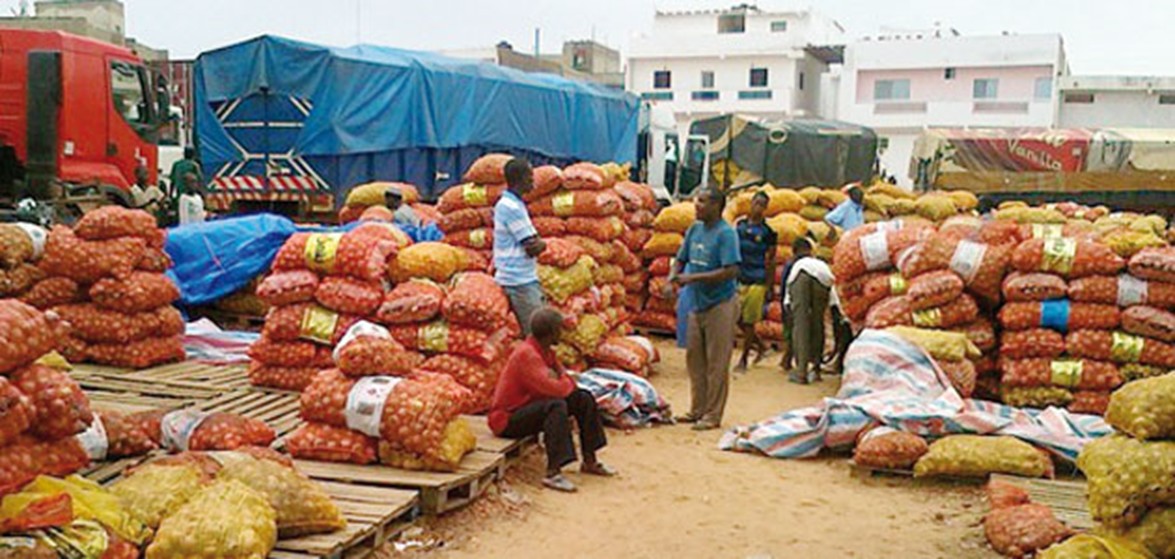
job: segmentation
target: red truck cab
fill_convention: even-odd
[[[141,59],[126,48],[62,32],[10,29],[0,29],[0,197],[22,182],[33,196],[44,197],[47,185],[55,182],[78,185],[110,185],[125,191],[134,183],[136,167],[145,166],[151,182],[156,182],[158,153],[156,144],[159,125],[167,115],[156,102],[152,77]]]

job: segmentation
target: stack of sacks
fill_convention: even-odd
[[[89,464],[87,452],[76,436],[85,431],[93,420],[89,402],[79,385],[63,372],[35,363],[42,356],[54,350],[60,326],[32,307],[11,299],[0,300],[0,495],[14,492],[40,475],[67,476]]]
[[[305,459],[360,464],[382,463],[394,467],[440,471],[455,471],[464,455],[476,448],[476,439],[466,421],[460,417],[471,398],[470,392],[443,374],[411,372],[411,359],[405,358],[403,348],[386,329],[367,323],[361,323],[348,333],[348,340],[338,351],[338,368],[320,372],[301,397],[301,416],[308,422],[286,439],[286,447],[292,456]]]
[[[29,224],[18,223],[14,224],[0,224],[0,298],[15,298],[23,295],[44,278],[43,272],[33,264],[42,256],[48,233],[44,228]]]
[[[643,311],[634,321],[637,325],[668,332],[675,332],[677,328],[676,307],[676,293],[669,298],[665,298],[665,286],[669,285],[668,277],[671,271],[672,264],[684,240],[684,235],[696,220],[696,207],[693,202],[681,202],[662,209],[656,217],[653,226],[655,232],[642,248],[641,255],[647,265],[651,277],[648,284],[648,297]]]
[[[599,266],[594,258],[572,240],[553,238],[547,241],[547,248],[538,258],[538,274],[543,291],[550,305],[562,313],[565,320],[562,340],[554,349],[564,365],[579,370],[587,369],[584,356],[593,354],[606,334],[612,329],[607,322],[600,290],[595,287],[595,279]]]
[[[41,308],[51,308],[72,326],[71,332],[62,349],[64,356],[71,361],[140,369],[185,358],[182,340],[185,320],[171,304],[180,296],[178,289],[164,274],[172,263],[163,250],[166,233],[157,227],[155,218],[146,212],[110,206],[86,214],[72,230],[63,226],[54,227],[48,237],[41,266],[47,277],[26,294],[25,300]]]
[[[360,320],[374,318],[385,296],[385,281],[394,270],[397,252],[411,241],[391,224],[366,223],[347,233],[298,233],[290,237],[275,257],[271,274],[258,287],[256,294],[272,307],[267,316],[261,338],[250,347],[250,381],[257,386],[298,391],[303,390],[320,370],[331,366],[331,351],[350,327]]]
[[[982,352],[969,338],[967,332],[955,332],[905,326],[894,326],[886,330],[903,338],[924,350],[947,376],[950,383],[964,398],[971,397],[975,390],[977,381],[974,362],[982,356]]]
[[[1104,414],[1110,392],[1123,383],[1117,363],[1144,361],[1175,366],[1175,355],[1168,346],[1117,331],[1121,324],[1121,314],[1117,303],[1089,303],[1089,285],[1109,281],[1117,285],[1117,274],[1126,264],[1107,245],[1082,238],[1053,237],[1025,240],[1014,250],[1011,264],[1016,271],[1005,280],[1004,291],[1008,302],[1000,309],[999,320],[1003,329],[1000,348],[1001,394],[1005,404],[1026,407],[1066,406],[1073,412]],[[1080,301],[1069,297],[1070,292],[1081,293]]]
[[[970,213],[978,207],[978,199],[973,193],[966,191],[937,191],[919,195],[897,186],[886,183],[880,183],[867,188],[864,203],[866,209],[865,218],[867,223],[875,222],[898,218],[915,216],[936,223],[940,223],[954,216]]]
[[[373,217],[383,215],[390,221],[391,213],[386,206],[385,194],[391,187],[399,190],[402,196],[402,201],[415,209],[425,205],[421,203],[421,197],[417,188],[411,184],[388,182],[373,182],[353,187],[348,193],[344,206],[339,213],[339,223],[348,223],[356,221],[365,216]]]
[[[625,291],[624,306],[630,315],[637,316],[645,307],[648,291],[648,283],[650,276],[645,263],[640,257],[643,247],[653,237],[653,226],[659,206],[651,188],[647,185],[628,182],[619,182],[614,189],[623,201],[625,229],[619,240],[628,251],[622,251],[618,264],[625,274],[623,285]]]
[[[1154,557],[1168,559],[1175,557],[1175,373],[1134,383],[1113,393],[1105,419],[1119,433],[1089,443],[1083,449],[1076,463],[1088,480],[1088,509],[1098,526],[1093,532],[1100,541],[1116,542],[1138,550],[1138,557]],[[1093,543],[1078,538],[1046,551],[1044,557],[1126,557],[1119,554],[1076,552]]]
[[[1050,506],[1032,502],[1028,493],[1015,485],[999,481],[990,481],[986,490],[992,511],[984,517],[984,530],[987,540],[996,551],[1006,556],[1017,558],[1030,556],[1072,535],[1073,531],[1059,521]]]

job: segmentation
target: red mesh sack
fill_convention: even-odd
[[[899,260],[898,264],[904,276],[912,278],[933,270],[951,270],[961,277],[970,291],[989,301],[995,301],[999,299],[1000,285],[1004,278],[1010,256],[1009,248],[998,245],[990,245],[964,240],[954,239],[949,236],[940,234],[932,236],[903,255]]]
[[[911,310],[908,296],[891,297],[872,307],[865,318],[867,327],[881,329],[893,326],[910,325],[925,328],[949,328],[969,323],[977,319],[979,311],[974,299],[965,294],[946,305],[925,310],[915,311]]]
[[[984,529],[986,537],[996,551],[1004,555],[1017,558],[1029,556],[1067,538],[1072,532],[1059,521],[1048,506],[1029,503],[994,510],[984,518]]]
[[[595,361],[609,367],[644,376],[647,372],[649,365],[649,356],[646,350],[638,343],[623,337],[610,337],[601,342],[591,357]]]
[[[338,220],[339,224],[348,224],[356,221],[366,213],[367,208],[360,206],[345,206],[339,211]]]
[[[978,238],[980,242],[993,245],[1009,246],[1014,247],[1030,237],[1025,237],[1024,230],[1018,222],[1007,220],[990,220],[983,223],[980,229]]]
[[[577,236],[568,236],[564,239],[581,248],[587,255],[592,257],[598,264],[604,264],[611,263],[615,255],[615,251],[610,243],[601,243],[587,237]]]
[[[971,342],[975,344],[977,348],[984,352],[988,352],[997,348],[998,342],[992,322],[985,317],[980,317],[978,320],[952,329],[953,331],[965,334]]]
[[[186,358],[182,336],[177,335],[172,337],[150,338],[123,344],[118,343],[112,344],[86,344],[85,349],[86,360],[98,364],[135,369],[144,369],[166,363],[182,361]]]
[[[450,375],[423,370],[419,370],[410,375],[409,379],[420,385],[428,392],[451,403],[457,414],[473,414],[474,396],[471,390],[461,384]]]
[[[1064,238],[1051,238],[1049,239],[1034,239],[1023,242],[1013,251],[1012,266],[1022,272],[1042,272],[1053,273],[1066,278],[1079,278],[1094,275],[1115,275],[1124,267],[1124,261],[1109,246],[1093,241]]]
[[[277,307],[312,301],[319,284],[319,276],[313,272],[308,270],[292,270],[275,272],[264,279],[258,286],[256,292],[257,296],[271,306]]]
[[[115,239],[98,241],[86,241],[79,238],[68,227],[56,226],[51,231],[46,242],[45,253],[40,265],[41,269],[48,275],[66,277],[74,280],[81,284],[91,284],[105,277],[125,278],[132,272],[143,257],[147,243],[141,238],[124,237]]]
[[[147,212],[140,210],[128,209],[117,206],[105,206],[86,213],[77,223],[74,229],[76,235],[80,238],[92,241],[114,239],[122,237],[139,237],[149,241],[152,246],[159,247],[163,245],[163,232],[158,228],[156,219]]]
[[[1170,247],[1154,247],[1144,249],[1132,257],[1129,262],[1129,271],[1133,276],[1143,279],[1169,283],[1175,283],[1175,251]]]
[[[775,322],[782,322],[782,303],[777,300],[771,302],[768,306],[766,316],[767,320]]]
[[[135,267],[139,270],[156,273],[165,273],[174,266],[174,263],[169,255],[161,248],[147,247],[144,251],[142,256]]]
[[[395,340],[382,337],[360,335],[336,350],[338,367],[346,376],[356,377],[380,375],[406,376],[426,360],[418,353],[405,350],[403,346]]]
[[[841,281],[849,281],[868,272],[888,269],[892,267],[898,254],[923,240],[932,233],[932,229],[921,227],[905,227],[895,230],[879,229],[879,224],[870,224],[858,228],[846,234],[837,244],[833,253],[832,269],[836,278]]]
[[[185,326],[182,316],[177,309],[170,307],[162,307],[150,312],[129,314],[103,309],[92,303],[57,306],[53,310],[71,325],[71,335],[87,342],[100,343],[124,343],[151,338],[174,336],[183,334]]]
[[[1003,385],[1010,387],[1030,387],[1057,386],[1065,388],[1083,390],[1110,390],[1122,384],[1122,378],[1116,366],[1111,363],[1086,359],[1070,359],[1052,360],[1045,358],[1017,359],[1004,359],[1001,363]]]
[[[489,409],[500,373],[504,365],[501,361],[487,365],[457,355],[437,355],[424,362],[419,368],[420,370],[448,376],[471,392],[467,409],[469,413],[483,413]]]
[[[305,423],[285,439],[285,449],[294,458],[307,460],[366,465],[377,461],[378,439],[366,436],[356,431],[319,423]]]
[[[490,228],[478,228],[474,229],[464,230],[446,234],[443,241],[449,244],[460,247],[476,249],[487,249],[493,247],[493,230]]]
[[[26,365],[54,349],[56,344],[55,327],[40,311],[24,303],[9,299],[0,299],[0,374],[6,373],[12,370]]]
[[[636,183],[628,181],[621,181],[615,185],[614,189],[623,200],[626,207],[629,211],[640,209],[654,211],[658,209],[659,205],[654,194],[652,189],[648,185]]]
[[[625,274],[631,275],[643,272],[644,266],[643,260],[621,243],[614,243],[614,247],[616,255],[615,262]]]
[[[1112,332],[1101,330],[1078,330],[1069,333],[1066,338],[1066,347],[1069,354],[1073,356],[1123,363],[1139,363],[1167,368],[1175,368],[1175,347],[1166,343],[1120,332]]]
[[[84,298],[82,291],[76,282],[68,278],[62,277],[55,277],[45,279],[35,284],[30,290],[20,297],[20,300],[38,309],[45,310],[56,306],[81,302]]]
[[[544,265],[551,266],[564,269],[573,266],[580,258],[586,254],[583,248],[571,241],[564,239],[552,238],[546,240],[546,249],[538,256],[538,263]]]
[[[1031,500],[1027,491],[1017,486],[1007,482],[996,480],[992,480],[987,483],[985,490],[986,496],[992,510],[996,510],[1029,503]]]
[[[604,190],[593,191],[589,190],[578,190],[569,192],[562,192],[540,198],[530,203],[529,208],[532,214],[536,216],[579,217],[605,217],[623,214],[623,204],[619,196],[612,191]]]
[[[232,450],[248,446],[267,447],[276,439],[276,433],[261,420],[225,413],[213,413],[203,420],[193,433],[189,441],[189,449],[195,451]]]
[[[603,243],[607,243],[619,238],[625,228],[623,221],[614,215],[605,218],[591,217],[571,217],[566,220],[566,231],[568,235],[584,236]]]
[[[384,324],[402,324],[427,321],[433,319],[440,313],[446,297],[445,289],[439,285],[428,280],[418,280],[414,279],[398,285],[386,295],[376,314],[376,320]]]
[[[1122,311],[1122,328],[1129,333],[1155,339],[1169,343],[1175,343],[1175,314],[1149,306],[1135,306]]]
[[[564,180],[563,170],[551,165],[537,167],[533,171],[533,190],[524,196],[524,200],[528,202],[557,191],[563,186]]]
[[[125,313],[142,313],[168,305],[179,299],[180,291],[166,275],[139,271],[124,279],[107,278],[96,282],[89,290],[90,299],[100,307]]]
[[[1120,313],[1117,306],[1085,303],[1070,303],[1064,300],[1050,302],[1014,302],[1005,304],[998,313],[1000,323],[1006,330],[1023,330],[1031,328],[1044,327],[1062,331],[1082,329],[1096,329],[1109,330],[1117,328],[1120,322]],[[1068,311],[1059,310],[1067,305]]]
[[[895,470],[909,470],[928,450],[928,443],[920,436],[886,427],[878,427],[863,433],[854,450],[853,459],[855,464],[862,467]]]
[[[783,327],[782,323],[773,321],[761,321],[755,325],[755,334],[761,339],[766,340],[783,341]]]
[[[953,388],[964,398],[970,398],[974,392],[978,377],[974,364],[969,359],[956,362],[952,362],[942,361],[938,362],[940,368],[947,376],[950,381]]]
[[[6,270],[0,269],[0,297],[13,297],[20,296],[31,288],[35,284],[44,279],[44,273],[38,268],[29,264],[22,264],[11,270]]]
[[[251,359],[267,365],[282,367],[308,367],[329,368],[334,365],[330,347],[324,346],[306,341],[295,341],[285,342],[275,341],[263,336],[249,346],[248,354]]]
[[[606,185],[604,172],[599,166],[592,163],[584,162],[571,165],[563,170],[563,181],[564,187],[570,190],[599,190],[611,185]]]
[[[1027,330],[1015,331],[1006,331],[1001,334],[1000,356],[1011,359],[1021,359],[1037,357],[1048,358],[1057,358],[1064,354],[1066,347],[1065,339],[1060,333],[1053,330],[1040,328],[1032,328]]]
[[[382,285],[378,282],[370,282],[344,277],[324,277],[320,283],[315,293],[315,300],[323,306],[340,313],[367,316],[373,315],[381,304],[384,295]]]
[[[649,271],[652,276],[668,276],[670,272],[671,262],[671,257],[667,256],[661,256],[652,260],[649,266]]]
[[[640,313],[634,318],[633,323],[639,326],[650,328],[660,331],[667,332],[675,332],[677,328],[676,318],[675,314],[651,311],[646,310]]]
[[[360,221],[376,221],[391,222],[394,218],[394,213],[387,207],[380,205],[375,205],[363,209],[358,219]]]
[[[437,211],[442,215],[462,209],[488,207],[493,207],[505,192],[507,188],[500,183],[494,183],[489,186],[480,183],[478,184],[464,184],[450,188],[441,195],[436,206]]]
[[[390,223],[380,222],[364,222],[352,230],[351,234],[371,237],[388,242],[392,246],[383,248],[389,248],[388,261],[393,260],[400,250],[413,244],[412,238],[397,226]],[[418,215],[424,224],[425,218],[418,210]]]
[[[507,154],[491,153],[478,158],[470,167],[466,172],[464,176],[465,181],[481,184],[503,184],[506,182],[505,171],[505,167],[508,162],[513,159],[513,156]]]
[[[1064,279],[1054,274],[1013,272],[1006,277],[1003,283],[1002,289],[1005,299],[1010,302],[1041,301],[1064,298],[1068,292],[1068,287]]]
[[[21,391],[4,377],[0,377],[0,448],[8,445],[28,429],[32,422],[35,411],[31,400]]]
[[[652,228],[655,218],[655,214],[651,211],[642,209],[636,210],[627,210],[624,219],[624,224],[631,228]]]
[[[249,365],[248,376],[252,386],[299,392],[305,389],[313,379],[322,369],[318,367],[294,366],[281,366],[269,365],[258,362],[254,362]]]
[[[481,328],[495,329],[507,326],[513,318],[509,300],[503,290],[495,281],[493,277],[483,273],[466,273],[456,277],[442,306],[442,314],[450,324]]]
[[[11,376],[12,384],[23,393],[27,395],[33,411],[33,420],[28,433],[45,440],[53,440],[74,435],[85,431],[93,421],[93,415],[89,405],[89,401],[79,385],[69,375],[48,367],[34,364],[14,372]]]
[[[448,324],[443,321],[436,321],[428,324],[398,325],[390,328],[391,335],[405,347],[417,351],[435,354],[448,353],[464,356],[486,363],[491,363],[499,357],[499,347],[506,334],[505,329],[491,334],[478,329]]]
[[[593,283],[598,286],[603,286],[611,284],[618,284],[622,282],[624,277],[624,272],[620,267],[613,264],[598,266],[593,272]]]
[[[1093,276],[1071,281],[1069,287],[1069,297],[1075,301],[1114,305],[1125,307],[1142,304],[1169,309],[1175,308],[1175,284],[1145,281],[1126,274],[1116,276]]]
[[[458,210],[442,216],[438,224],[443,232],[448,233],[493,226],[492,208],[469,208]]]
[[[482,251],[461,247],[464,259],[463,266],[457,271],[474,272],[485,272],[490,271],[492,259],[492,249],[487,251]]]
[[[135,421],[123,414],[111,411],[102,411],[96,413],[102,421],[108,443],[107,458],[116,458],[140,456],[144,455],[159,448],[155,441],[144,431],[140,422]]]
[[[376,283],[384,277],[389,259],[393,259],[398,249],[396,242],[357,230],[344,234],[296,233],[288,239],[278,252],[273,263],[273,271],[294,270],[309,270],[322,275],[347,276]]]
[[[548,241],[553,237],[562,237],[567,233],[566,222],[563,218],[553,217],[532,217],[532,223],[538,235]]]
[[[337,345],[348,329],[361,319],[357,316],[338,313],[314,304],[304,303],[272,309],[268,314],[262,331],[263,335],[275,341],[292,341],[305,340],[331,346]]]
[[[1066,406],[1069,411],[1076,413],[1098,415],[1104,416],[1111,400],[1112,391],[1075,391],[1073,394],[1073,400]]]
[[[70,475],[85,467],[90,461],[85,451],[76,439],[72,437],[50,442],[45,442],[23,437],[0,452],[0,496],[17,491],[40,475],[63,477]]]
[[[964,281],[955,273],[948,270],[939,270],[941,271],[929,272],[915,277],[909,282],[908,299],[912,310],[917,311],[945,305],[962,295],[964,288]]]
[[[640,253],[645,245],[652,239],[654,232],[650,229],[629,229],[622,234],[619,240],[631,251],[635,253]]]

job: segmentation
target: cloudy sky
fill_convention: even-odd
[[[535,27],[541,28],[543,51],[557,51],[563,40],[595,37],[623,51],[632,35],[649,31],[655,9],[691,9],[727,6],[742,1],[662,0],[211,0],[125,0],[128,33],[151,46],[171,49],[173,58],[192,57],[202,51],[268,33],[339,46],[365,42],[408,48],[435,50],[486,47],[506,39],[521,51],[532,49]],[[760,0],[761,8],[811,7],[840,21],[852,39],[877,32],[881,27],[926,28],[938,22],[967,34],[1060,32],[1063,36],[1074,73],[1175,75],[1175,36],[1170,27],[1175,18],[1174,0],[834,0]],[[0,12],[8,13],[20,0],[0,0]]]

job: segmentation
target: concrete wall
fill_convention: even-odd
[[[796,94],[795,85],[798,61],[784,56],[767,57],[755,56],[725,57],[727,58],[635,59],[629,61],[629,91],[638,94],[672,92],[673,101],[655,101],[660,105],[668,105],[681,118],[695,118],[732,112],[750,113],[781,118],[794,112]],[[693,100],[693,92],[702,90],[702,71],[714,71],[714,88],[706,91],[715,91],[719,96],[717,100]],[[768,70],[768,86],[764,88],[751,88],[749,78],[751,68],[764,68]],[[654,72],[668,69],[671,73],[671,90],[654,89]],[[771,99],[739,100],[739,91],[771,91]],[[818,83],[819,79],[812,79],[812,83]]]
[[[1059,127],[1175,128],[1175,104],[1166,104],[1159,102],[1164,96],[1169,103],[1175,100],[1175,77],[1137,76],[1069,76],[1061,79],[1059,85],[1061,100],[1059,112]],[[1092,96],[1092,103],[1065,102],[1066,94]]]
[[[93,27],[119,37],[119,44],[125,35],[125,16],[123,4],[116,0],[72,0],[67,2],[49,1],[39,1],[35,3],[35,12],[37,17],[56,18],[82,18]]]
[[[16,18],[8,17],[0,17],[0,27],[50,31],[61,31],[118,45],[123,44],[123,37],[118,34],[94,27],[83,18],[53,17]]]

